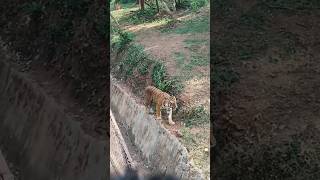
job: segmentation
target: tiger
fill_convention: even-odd
[[[174,125],[175,123],[172,119],[172,112],[173,108],[175,111],[177,107],[177,104],[175,96],[171,96],[168,94],[153,86],[147,86],[145,89],[145,104],[147,114],[150,107],[152,102],[155,102],[156,104],[156,119],[161,120],[161,110],[165,108],[168,115],[168,120],[170,125]]]

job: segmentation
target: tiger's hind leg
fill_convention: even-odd
[[[145,105],[144,103],[145,107],[145,111],[148,115],[150,107],[152,102],[152,98],[150,93],[146,92],[145,95]]]

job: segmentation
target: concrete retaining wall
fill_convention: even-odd
[[[141,151],[145,158],[151,166],[153,172],[171,174],[179,177],[184,180],[197,180],[204,179],[202,174],[190,165],[188,161],[188,154],[186,148],[182,146],[182,145],[175,136],[171,135],[169,131],[162,126],[160,122],[155,120],[152,115],[146,114],[143,106],[136,103],[127,93],[122,90],[120,86],[114,83],[116,81],[112,80],[111,83],[111,108],[116,120],[119,121],[125,125],[127,130],[132,134],[135,144]]]
[[[110,160],[110,174],[119,176],[124,174],[127,167],[133,168],[134,169],[133,161],[124,140],[120,130],[114,118],[113,114],[110,109]]]
[[[10,159],[16,161],[21,169],[20,173],[24,180],[102,180],[106,179],[109,163],[106,162],[106,141],[98,140],[84,133],[77,121],[67,116],[55,101],[49,97],[36,85],[31,81],[23,78],[21,74],[13,70],[10,66],[0,59],[0,142],[8,148],[7,152]]]

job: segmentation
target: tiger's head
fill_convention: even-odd
[[[175,96],[171,96],[170,99],[170,103],[172,108],[175,110],[177,109],[177,104]]]
[[[167,101],[164,101],[163,106],[165,108],[168,110],[171,108],[174,110],[176,110],[177,106],[176,98],[173,96],[169,96],[171,97],[165,100]]]

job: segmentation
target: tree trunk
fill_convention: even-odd
[[[159,10],[159,5],[158,0],[156,0],[157,11],[159,14],[160,8]]]
[[[136,0],[136,4],[139,4],[139,0]]]
[[[140,0],[141,11],[142,10],[144,10],[144,0]]]

